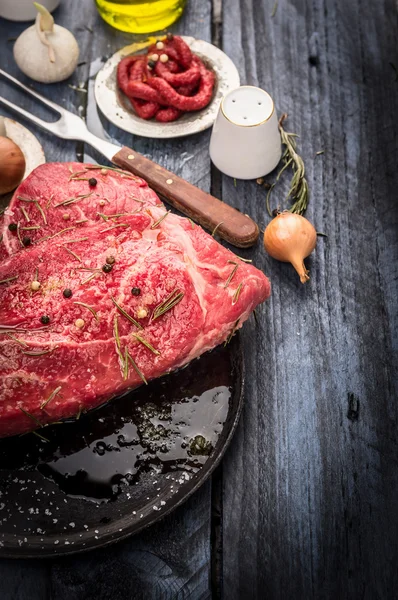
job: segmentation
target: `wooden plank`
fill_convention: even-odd
[[[210,503],[209,498],[211,485],[208,481],[187,503],[161,522],[141,534],[108,548],[63,560],[59,560],[53,563],[51,577],[51,590],[54,600],[149,600],[196,600],[210,598],[208,565],[210,560],[210,549],[208,529]]]
[[[104,550],[73,559],[60,559],[44,564],[24,561],[0,561],[0,581],[7,582],[2,587],[2,600],[28,600],[89,598],[117,600],[121,598],[155,600],[188,598],[205,600],[210,597],[210,518],[211,484],[209,481],[187,504],[143,534]],[[107,133],[121,144],[132,145],[138,150],[206,191],[210,191],[210,160],[208,155],[209,131],[184,140],[144,140],[132,136],[104,123]],[[55,14],[58,23],[71,29],[78,39],[82,61],[86,61],[72,77],[71,81],[75,86],[87,79],[92,63],[102,57],[109,56],[119,48],[137,38],[111,29],[99,18],[92,0],[72,0],[62,4]],[[211,1],[207,0],[200,3],[189,2],[184,17],[171,28],[174,32],[209,40],[211,35]],[[48,161],[75,160],[77,149],[83,150],[73,142],[57,141],[41,131],[35,130],[45,149]],[[79,104],[84,115],[86,99],[82,93],[73,90],[64,83],[51,86],[51,98],[74,112]],[[14,24],[0,20],[0,40],[16,36],[27,24]],[[12,60],[12,44],[8,43],[2,59],[2,67],[25,82]],[[31,111],[33,103],[25,97],[20,97],[12,90],[6,90],[0,80],[0,92],[13,101],[22,101],[25,108]],[[35,88],[48,95],[49,87],[35,84]],[[46,111],[39,108],[36,114],[46,118]]]
[[[320,239],[314,256],[308,261],[312,281],[304,287],[291,267],[268,258],[260,247],[248,254],[271,278],[274,294],[259,313],[259,325],[246,324],[243,334],[246,353],[246,403],[239,431],[224,462],[223,542],[224,599],[232,600],[244,598],[387,598],[395,596],[398,519],[396,499],[398,481],[397,462],[397,380],[393,362],[397,349],[397,233],[396,184],[397,141],[395,72],[389,64],[396,57],[394,1],[387,0],[367,5],[339,0],[280,2],[275,17],[271,17],[274,1],[231,0],[223,6],[223,48],[239,67],[243,83],[263,86],[274,98],[278,112],[289,112],[288,129],[301,135],[299,145],[307,166],[307,174],[312,196],[307,217],[329,237]],[[253,183],[242,183],[223,177],[223,198],[266,225],[265,192]],[[273,195],[273,206],[284,205],[284,186]]]

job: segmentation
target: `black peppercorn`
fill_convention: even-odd
[[[140,288],[137,287],[133,287],[131,291],[132,295],[137,296],[139,296],[141,292]]]
[[[156,62],[152,60],[149,60],[148,63],[148,67],[152,69],[156,66]]]
[[[95,187],[97,184],[97,180],[94,178],[90,178],[89,181],[89,185]]]
[[[63,290],[63,295],[65,298],[69,298],[72,297],[72,290],[68,288],[67,288]]]
[[[173,34],[169,32],[168,34],[167,32],[167,39],[168,41],[172,41],[174,38]]]
[[[103,272],[108,273],[112,271],[113,265],[108,264],[104,264],[102,268]]]
[[[40,319],[41,323],[45,325],[49,323],[50,321],[50,317],[46,315],[43,315]]]
[[[115,257],[113,256],[110,256],[106,257],[106,263],[110,265],[113,265],[115,262]]]
[[[12,222],[8,226],[9,231],[16,231],[18,228],[17,224]]]
[[[31,244],[31,238],[27,237],[24,237],[22,240],[23,245],[26,247],[30,246]]]

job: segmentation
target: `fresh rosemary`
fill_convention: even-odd
[[[48,443],[50,443],[50,440],[36,431],[32,431],[31,433],[42,440]]]
[[[128,350],[127,346],[126,345],[125,349],[124,358],[123,377],[126,380],[128,378],[129,370]]]
[[[29,346],[26,342],[17,338],[11,334],[9,333],[7,333],[7,336],[14,341],[18,343],[23,347],[28,348]]]
[[[124,374],[125,363],[123,355],[121,349],[120,339],[118,327],[118,318],[116,314],[114,318],[114,323],[113,334],[114,334],[116,350],[123,368],[122,374]]]
[[[275,216],[274,211],[272,212],[269,204],[271,193],[277,183],[280,179],[285,170],[291,167],[292,171],[292,177],[289,190],[286,199],[291,199],[292,204],[288,211],[302,215],[305,211],[308,205],[309,197],[309,190],[307,181],[305,175],[305,167],[303,159],[297,152],[297,144],[296,142],[297,134],[286,132],[283,126],[283,124],[287,117],[287,113],[283,113],[279,121],[279,128],[282,144],[286,147],[282,157],[283,165],[276,178],[275,182],[269,187],[266,199],[266,207],[268,212],[271,217]]]
[[[113,297],[110,298],[120,313],[126,318],[139,329],[143,331],[143,327],[130,315],[119,305]]]
[[[58,386],[50,395],[48,399],[43,402],[40,406],[40,410],[41,408],[43,410],[60,391],[61,390],[61,386]]]
[[[217,224],[213,230],[211,235],[213,236],[211,237],[214,237],[218,229],[223,223],[224,222],[221,222]]]
[[[75,253],[71,250],[65,247],[66,246],[60,246],[65,250],[77,260],[81,263],[83,263],[82,259]]]
[[[47,225],[47,221],[46,216],[42,208],[37,200],[34,201],[34,202],[42,217],[44,224]]]
[[[242,289],[243,285],[244,284],[240,283],[237,288],[233,298],[232,303],[233,305],[237,303]]]
[[[2,284],[10,282],[15,280],[18,279],[18,275],[16,276],[10,277],[6,279],[0,281],[0,284]]]
[[[45,355],[54,351],[57,347],[58,346],[55,346],[52,348],[41,351],[36,352],[34,351],[22,351],[22,353],[26,355],[35,357],[36,356],[40,356]]]
[[[77,197],[72,197],[65,200],[55,205],[54,204],[54,208],[61,206],[67,206],[71,204],[75,203],[92,195],[93,193],[94,192],[89,192],[91,193],[75,196]]]
[[[82,237],[84,238],[79,238],[65,241],[63,244],[76,243],[89,240],[88,239],[88,237]]]
[[[296,151],[297,146],[296,141],[297,134],[289,133],[284,130],[283,123],[287,117],[287,113],[283,113],[279,121],[279,127],[282,143],[286,148],[282,158],[284,164],[275,181],[278,182],[284,170],[291,166],[293,173],[288,194],[287,199],[291,198],[293,203],[289,210],[290,212],[302,215],[305,211],[308,205],[309,195],[308,183],[305,177],[305,168],[304,161]]]
[[[156,355],[160,355],[162,353],[156,349],[147,341],[141,337],[137,334],[133,334],[134,337],[147,348],[154,354]]]
[[[170,310],[175,306],[183,299],[184,293],[176,289],[161,303],[155,308],[151,320],[153,321],[155,320]]]
[[[160,217],[156,222],[151,225],[150,229],[154,229],[158,227],[162,221],[166,218],[171,211],[169,210]]]
[[[238,319],[234,324],[234,325],[224,344],[224,347],[229,344],[237,329],[240,319]]]
[[[235,261],[228,260],[229,265],[230,264],[234,264],[235,265],[228,278],[224,286],[224,288],[227,288],[231,282],[239,266],[239,264],[234,262]]]
[[[112,226],[100,231],[99,233],[103,233],[120,227],[129,227],[129,224],[124,223],[120,223]]]
[[[136,372],[145,384],[147,385],[148,383],[144,375],[141,371],[136,363],[129,353],[128,350],[126,350],[127,358],[131,363]]]
[[[22,412],[36,424],[40,427],[43,427],[43,425],[35,416],[31,414],[27,411],[21,407],[18,407],[21,412]]]
[[[74,304],[77,305],[81,306],[85,308],[90,311],[93,315],[97,322],[99,322],[99,318],[97,313],[94,308],[82,302],[75,301]]]
[[[30,219],[28,214],[24,207],[20,206],[22,207],[20,207],[23,214],[27,222],[30,222]]]

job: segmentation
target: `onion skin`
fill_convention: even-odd
[[[264,247],[270,256],[282,262],[290,262],[300,276],[300,280],[303,284],[309,280],[309,273],[304,264],[304,259],[309,256],[316,246],[317,240],[317,235],[314,226],[304,217],[298,214],[287,212],[281,213],[270,222],[264,233]]]
[[[13,141],[6,137],[0,137],[0,195],[2,195],[12,191],[18,186],[24,176],[26,164],[25,163],[25,158],[20,148]]]

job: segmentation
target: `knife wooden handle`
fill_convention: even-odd
[[[257,225],[251,218],[232,207],[184,180],[155,163],[129,148],[124,147],[111,159],[116,165],[146,180],[151,188],[161,196],[170,204],[184,214],[194,220],[202,226],[212,232],[216,229],[218,235],[232,245],[243,248],[252,246],[257,240],[259,235],[259,229]]]

